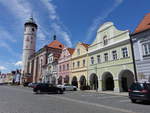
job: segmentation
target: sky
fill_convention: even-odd
[[[82,42],[86,43],[91,44],[95,38],[97,29],[105,22],[109,21],[113,22],[116,27],[121,30],[128,30],[132,33],[146,13],[150,13],[150,9],[149,4],[150,4],[150,0],[0,0],[0,59],[0,72],[5,73],[10,72],[19,68],[21,68],[22,60],[23,36],[24,24],[32,14],[38,26],[37,36],[36,43],[36,51],[43,47],[45,45],[49,43],[53,40],[54,33],[57,37],[57,41],[58,40],[67,46],[74,48],[78,42]]]

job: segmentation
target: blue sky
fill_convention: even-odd
[[[150,0],[0,0],[0,59],[0,70],[4,73],[9,72],[16,69],[21,67],[22,53],[23,32],[24,28],[24,22],[29,18],[32,13],[39,27],[37,35],[37,41],[36,48],[37,50],[52,41],[52,37],[55,33],[57,35],[57,39],[69,47],[75,47],[76,43],[79,41],[91,44],[95,37],[97,28],[102,24],[107,21],[112,21],[116,25],[118,29],[124,30],[129,29],[132,33],[140,21],[146,13],[150,13],[150,9],[149,4],[150,4]]]

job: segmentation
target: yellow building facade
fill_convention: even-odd
[[[88,79],[87,74],[87,69],[88,63],[87,65],[88,61],[87,61],[88,59],[87,54],[88,50],[88,46],[90,45],[83,43],[81,43],[79,42],[76,46],[74,53],[72,54],[71,61],[71,70],[70,83],[73,85],[77,86],[78,88],[82,88],[81,87],[86,85],[88,80],[86,79]]]

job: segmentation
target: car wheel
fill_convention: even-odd
[[[36,94],[40,94],[41,92],[42,91],[38,90],[37,89]]]
[[[131,99],[132,104],[133,103],[136,103],[136,99]]]
[[[64,91],[67,89],[63,88]]]
[[[75,88],[72,90],[76,91],[78,89]]]

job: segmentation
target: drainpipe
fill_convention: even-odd
[[[135,60],[135,56],[134,52],[133,43],[131,36],[130,37],[131,49],[133,62],[134,69],[135,75],[135,81],[138,82],[137,72]]]

